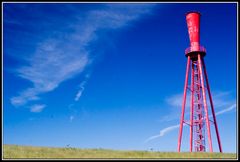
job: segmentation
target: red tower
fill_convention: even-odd
[[[183,98],[182,105],[182,111],[181,115],[178,142],[178,152],[180,152],[183,126],[183,123],[189,125],[190,129],[190,152],[194,151],[193,150],[193,146],[196,152],[205,152],[207,147],[205,144],[205,127],[207,130],[207,140],[209,151],[211,152],[213,151],[212,144],[211,132],[210,127],[211,122],[213,122],[216,133],[219,149],[220,153],[222,150],[217,124],[210,88],[207,75],[206,67],[203,59],[206,54],[206,51],[204,47],[200,46],[200,27],[199,29],[200,23],[200,12],[189,12],[186,14],[186,18],[189,36],[190,42],[190,47],[185,50],[185,55],[187,58],[187,63],[185,81]],[[184,119],[186,100],[187,91],[190,91],[190,115],[189,122]],[[210,115],[209,114],[207,99],[209,99],[213,121],[209,119]],[[191,77],[191,84],[188,86],[188,82],[189,74]],[[189,73],[190,70],[191,76]]]

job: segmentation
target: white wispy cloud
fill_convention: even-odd
[[[212,97],[214,101],[214,106],[216,107],[225,106],[229,104],[229,103],[233,101],[230,100],[226,101],[227,100],[223,98],[229,98],[231,92],[229,91],[217,91],[212,93]],[[180,94],[177,94],[167,97],[165,100],[167,104],[173,107],[181,108],[182,107],[183,93],[178,93]],[[189,108],[190,106],[190,102],[188,102],[190,98],[190,92],[188,91],[186,98],[186,108]],[[208,98],[208,95],[207,96]]]
[[[83,91],[84,91],[84,86],[86,83],[86,81],[84,81],[80,84],[80,88],[75,97],[75,101],[78,101],[79,100],[81,96]]]
[[[75,117],[72,115],[69,117],[70,122],[72,122],[73,121]]]
[[[152,140],[163,136],[167,133],[178,128],[179,126],[179,124],[171,126],[170,126],[163,129],[162,129],[158,135],[156,135],[149,137],[146,141],[145,139],[145,143],[146,143]]]
[[[223,114],[234,109],[235,107],[236,109],[236,104],[231,105],[229,108],[227,108],[222,110],[215,113],[215,115],[218,115]],[[212,115],[211,114],[211,116],[212,116]]]
[[[46,106],[47,105],[39,104],[40,105],[37,104],[35,105],[34,105],[30,107],[30,111],[36,113],[42,112],[42,111]]]
[[[90,76],[88,73],[85,77],[85,79],[79,86],[80,88],[77,93],[74,100],[77,101],[79,100],[85,88],[85,85],[87,81]]]
[[[37,44],[35,52],[31,55],[23,58],[28,64],[16,69],[16,74],[20,77],[25,79],[31,82],[33,86],[21,91],[18,95],[10,98],[12,105],[17,106],[25,105],[30,101],[38,100],[40,99],[39,95],[48,92],[52,91],[58,87],[62,82],[71,78],[83,72],[87,66],[91,64],[92,60],[88,47],[90,43],[99,39],[100,39],[97,31],[104,29],[117,29],[130,24],[134,20],[136,20],[144,14],[149,13],[154,5],[136,4],[108,4],[96,9],[87,11],[83,13],[75,6],[68,6],[68,9],[72,9],[76,15],[73,15],[75,21],[71,20],[67,25],[58,29],[55,25],[48,22],[48,30],[53,31],[52,34],[47,35],[45,40],[42,41]],[[79,100],[84,89],[84,81],[82,86],[76,95],[75,100]]]
[[[179,93],[181,94],[176,94],[166,98],[166,100],[165,100],[167,104],[173,107],[181,108],[182,107],[183,93]],[[189,108],[190,106],[189,102],[187,102],[189,100],[187,100],[190,96],[190,93],[187,93],[186,97],[186,108]]]
[[[183,93],[179,93],[168,97],[165,99],[165,101],[169,108],[170,112],[169,114],[161,117],[160,122],[166,122],[178,119],[180,118],[180,115],[182,107]],[[218,110],[222,108],[227,107],[233,104],[235,101],[232,97],[230,91],[216,91],[212,92],[212,95],[214,107],[215,110]],[[187,94],[185,110],[185,116],[189,116],[189,114],[190,114],[188,110],[190,107],[190,92],[187,93]],[[210,103],[208,103],[208,107],[210,107]],[[207,97],[208,99],[208,96]]]
[[[38,98],[40,97],[36,96],[37,94],[35,88],[29,88],[24,91],[20,93],[20,96],[14,97],[13,97],[10,99],[12,104],[16,106],[22,105],[27,103],[27,101],[32,101],[40,99]]]
[[[161,137],[170,132],[174,130],[179,128],[180,125],[178,123],[177,125],[173,125],[165,128],[160,131],[160,134],[155,135],[150,137],[145,140],[145,144],[146,143],[157,138]],[[215,113],[216,117],[217,116],[221,114],[223,114],[232,110],[235,108],[236,108],[236,104],[234,104],[229,107]],[[187,125],[185,123],[184,122],[183,126]],[[208,116],[211,117],[212,117],[212,115]]]

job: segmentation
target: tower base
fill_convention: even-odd
[[[187,48],[185,51],[185,55],[187,58],[187,66],[185,80],[182,108],[178,141],[178,152],[180,152],[182,135],[183,123],[189,125],[190,129],[190,137],[189,141],[190,145],[190,152],[192,152],[194,147],[195,152],[206,152],[207,148],[205,136],[205,128],[207,131],[207,138],[208,148],[210,152],[213,152],[210,126],[211,122],[213,123],[216,133],[219,147],[219,151],[222,152],[222,149],[218,129],[212,99],[209,85],[207,75],[205,64],[203,59],[206,54],[206,51],[204,47],[200,47],[198,51],[191,51],[191,48]],[[188,122],[184,118],[185,112],[186,98],[187,90],[189,90],[191,94],[190,103],[190,119]],[[209,118],[209,113],[207,105],[207,97],[207,93],[210,103],[211,107],[211,111],[213,118],[212,122]],[[189,70],[191,74],[191,82],[190,87],[188,86]]]

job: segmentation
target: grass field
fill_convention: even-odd
[[[3,145],[3,159],[7,159],[30,158],[44,158],[44,159],[48,158],[57,159],[59,158],[64,159],[64,158],[71,159],[81,158],[94,159],[102,159],[100,158],[109,159],[120,159],[125,158],[123,159],[129,158],[140,159],[138,158],[157,159],[162,159],[160,158],[167,159],[178,159],[182,158],[186,159],[190,158],[203,159],[203,158],[210,159],[235,159],[237,158],[235,153],[189,153],[185,152],[181,153],[171,152],[161,152],[139,151],[122,151],[102,149],[89,149],[67,148],[61,148],[39,147],[23,146],[15,145]]]

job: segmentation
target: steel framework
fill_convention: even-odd
[[[196,12],[189,12],[186,16],[187,22],[190,41],[190,47],[185,50],[185,54],[187,58],[187,63],[185,79],[183,98],[182,107],[182,111],[180,121],[180,125],[178,141],[178,152],[180,152],[182,136],[183,124],[189,125],[190,129],[190,152],[194,151],[193,150],[193,143],[195,152],[203,152],[207,151],[206,141],[205,136],[205,127],[207,130],[207,139],[209,151],[213,152],[210,126],[211,122],[213,123],[216,132],[217,140],[220,153],[222,150],[215,113],[209,84],[208,79],[206,67],[203,59],[206,54],[205,48],[199,45],[199,27],[200,13]],[[187,91],[190,91],[191,95],[190,96],[190,118],[189,122],[184,119],[185,111],[186,99]],[[209,118],[208,106],[207,101],[207,95],[210,102],[211,111],[213,118],[212,122]],[[189,74],[191,77],[191,82],[188,86],[189,78]]]

